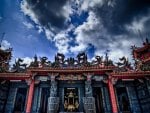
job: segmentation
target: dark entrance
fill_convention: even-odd
[[[96,112],[97,113],[103,113],[103,106],[102,97],[102,93],[100,87],[96,87],[94,88],[93,89],[93,95],[95,98]]]
[[[74,103],[74,107],[75,106],[77,107],[71,111],[74,112],[83,112],[84,109],[83,104],[83,98],[85,93],[84,92],[85,87],[84,86],[84,81],[59,81],[58,84],[58,93],[60,101],[59,108],[59,112],[63,113],[64,112],[70,112],[71,110],[70,105],[68,111],[67,110],[65,107],[67,105],[68,107],[68,104],[70,104],[72,106],[71,104]],[[74,102],[73,102],[73,98],[74,98]],[[68,103],[68,99],[69,101],[69,103]],[[65,101],[66,99],[66,103]]]
[[[130,108],[129,101],[126,89],[125,87],[120,87],[116,88],[116,90],[118,99],[119,109],[122,113],[130,113]]]
[[[41,99],[40,107],[41,105],[40,109],[41,108],[40,110],[42,111],[39,113],[47,113],[48,97],[50,96],[50,92],[49,88],[42,88]]]
[[[24,112],[25,106],[25,102],[26,98],[27,88],[18,88],[18,89],[16,97],[14,109],[14,113],[20,113]]]
[[[77,88],[64,88],[64,110],[67,112],[77,112],[79,107],[79,103],[78,90]]]

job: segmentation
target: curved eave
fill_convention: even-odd
[[[150,44],[146,44],[148,45],[144,45],[144,47],[141,47],[134,50],[134,52],[138,53],[143,51],[149,48],[150,48]]]
[[[111,73],[111,76],[119,79],[133,79],[146,77],[150,77],[150,71],[141,71],[137,72],[125,72],[115,73]]]
[[[30,71],[32,73],[36,73],[40,74],[45,73],[80,73],[93,72],[97,73],[100,72],[104,72],[109,71],[107,72],[111,71],[117,67],[114,66],[108,66],[104,67],[82,67],[68,68],[29,68],[28,71]]]
[[[24,80],[30,78],[30,75],[26,73],[0,73],[0,79],[11,80]]]

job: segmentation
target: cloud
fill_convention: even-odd
[[[138,31],[139,29],[142,33],[143,32],[146,30],[145,25],[149,23],[150,17],[150,13],[148,16],[144,16],[139,19],[140,18],[136,19],[136,18],[130,23],[132,24],[125,25],[126,29],[130,32],[132,32],[136,34]]]
[[[23,0],[21,3],[21,10],[25,15],[30,17],[32,21],[33,20],[36,24],[39,24],[39,22],[36,15],[29,5],[27,1],[28,0]]]
[[[75,30],[74,32],[76,36],[75,38],[76,40],[76,46],[74,46],[70,47],[70,51],[74,53],[83,51],[87,51],[90,45],[94,46],[95,49],[94,54],[95,55],[104,55],[106,51],[106,50],[110,50],[109,55],[110,58],[115,61],[118,61],[119,58],[123,56],[125,56],[131,59],[132,59],[130,47],[135,44],[135,45],[139,45],[140,44],[140,40],[139,40],[134,36],[132,36],[128,34],[114,35],[112,36],[107,29],[102,23],[102,19],[101,21],[93,11],[89,12],[89,15],[87,19],[83,24],[78,26]]]
[[[27,64],[28,67],[30,64],[33,60],[34,59],[29,57],[25,57],[20,59],[24,60],[23,61],[22,64]],[[17,60],[17,59],[16,58],[16,60]]]
[[[62,33],[64,32],[57,34],[54,39],[55,43],[55,45],[58,49],[58,52],[63,53],[65,54],[69,52],[68,50],[69,46],[69,43],[70,41],[68,37],[69,37],[67,33]]]
[[[70,12],[71,13],[68,8],[69,8],[69,4],[68,4],[67,0],[63,0],[59,1],[54,0],[48,1],[50,0],[43,0],[45,1],[41,0],[36,1],[32,0],[30,1],[26,0],[23,0],[21,3],[21,9],[24,13],[26,15],[30,17],[36,24],[41,25],[47,28],[53,27],[54,28],[58,30],[61,28],[63,28],[65,26],[65,22],[68,20],[69,16]]]
[[[70,21],[70,14],[72,14],[72,11],[71,6],[69,1],[65,0],[58,1],[54,0],[48,1],[50,0],[40,0],[36,1],[32,0],[31,1],[27,0],[23,0],[21,3],[21,11],[27,16],[29,16],[32,21],[36,24],[36,28],[37,28],[39,33],[44,32],[46,36],[47,39],[54,42],[59,51],[62,50],[62,46],[67,49],[69,47],[65,46],[64,47],[64,42],[61,42],[59,41],[64,39],[61,37],[65,37],[66,35],[66,33],[62,33],[63,30],[70,29],[70,24],[67,23]],[[66,50],[61,51],[64,53],[65,53],[68,51]],[[29,24],[24,23],[26,26],[31,27],[31,26],[27,25]],[[68,38],[65,42],[67,42]],[[66,43],[65,45],[67,45]],[[65,35],[62,35],[63,34]]]
[[[150,5],[150,1],[148,0],[114,0],[114,4],[113,7],[110,7],[108,4],[108,2],[105,2],[101,7],[97,6],[94,7],[90,10],[93,10],[97,16],[98,17],[100,18],[102,23],[106,28],[112,35],[119,35],[124,33],[124,34],[128,33],[125,28],[124,26],[128,24],[130,24],[134,21],[135,17],[137,20],[143,16],[148,16],[150,12],[150,8],[149,10]]]
[[[34,28],[34,27],[31,23],[27,22],[23,22],[23,25],[27,27],[29,29]]]
[[[11,48],[11,45],[7,40],[3,40],[1,44],[1,49],[4,50]]]
[[[145,34],[150,32],[149,28],[150,24],[150,4],[149,0],[91,0],[69,0],[71,1],[63,0],[59,1],[53,0],[50,1],[46,0],[40,0],[36,1],[32,0],[31,1],[27,0],[23,0],[21,3],[21,8],[25,15],[29,16],[33,22],[35,22],[37,28],[39,33],[44,32],[48,40],[52,41],[55,45],[59,52],[66,54],[70,52],[75,54],[81,51],[88,51],[93,52],[94,56],[95,55],[99,54],[103,56],[106,50],[110,50],[109,55],[111,59],[116,60],[120,57],[125,56],[131,58],[130,52],[131,54],[130,46],[135,44],[136,45],[140,45],[141,41],[137,37],[137,30],[141,30],[141,32]],[[84,20],[79,25],[73,26],[74,22],[71,17],[74,16],[78,16],[77,20],[84,18],[81,16],[83,12],[88,12],[88,17]],[[95,49],[92,51],[90,51],[89,48],[91,46]],[[74,33],[70,35],[70,32]]]

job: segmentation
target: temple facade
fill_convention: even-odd
[[[9,63],[11,56],[11,49],[5,50],[0,50],[0,113],[149,113],[150,111],[150,44],[147,39],[143,44],[143,47],[132,46],[132,50],[133,56],[135,62],[135,66],[133,68],[127,58],[124,57],[120,58],[120,62],[114,63],[109,58],[106,53],[105,58],[100,56],[96,56],[94,60],[89,63],[86,53],[79,53],[76,58],[67,58],[62,54],[58,53],[56,54],[54,62],[48,61],[48,57],[44,57],[38,58],[35,54],[34,61],[28,66],[25,64],[22,64],[23,60],[20,57],[10,69]]]

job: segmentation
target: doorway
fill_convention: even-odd
[[[94,88],[93,89],[93,95],[95,99],[96,111],[96,113],[103,113],[104,109],[103,111],[103,106],[102,95],[101,88],[100,87],[96,87]]]
[[[24,112],[25,108],[25,104],[27,91],[27,88],[18,88],[16,98],[15,100],[14,113],[20,113]]]
[[[127,94],[126,87],[117,87],[116,89],[118,102],[119,106],[119,110],[123,113],[130,113],[130,108],[129,99]]]
[[[40,109],[41,107],[41,109],[40,113],[47,113],[48,99],[50,95],[50,89],[48,88],[42,88],[41,99],[40,107],[41,105]]]

